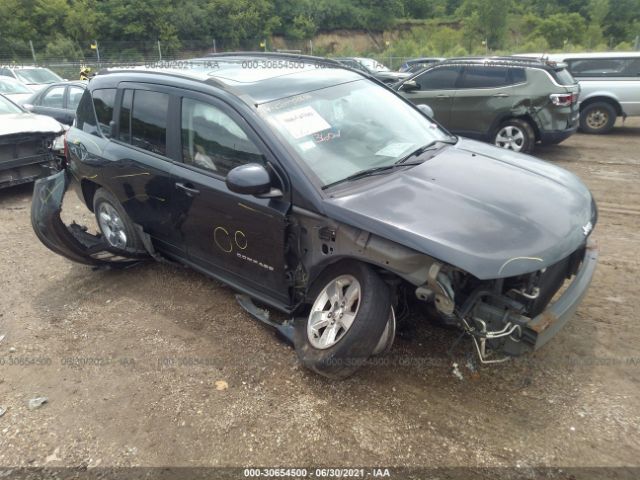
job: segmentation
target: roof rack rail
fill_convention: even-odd
[[[338,61],[328,58],[295,53],[283,52],[269,52],[251,51],[249,52],[234,52],[212,53],[208,54],[201,58],[213,58],[236,57],[256,57],[292,59],[338,66],[342,66]]]

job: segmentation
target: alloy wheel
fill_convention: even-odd
[[[525,134],[520,128],[512,125],[508,125],[501,128],[498,132],[495,139],[495,145],[499,147],[519,152],[523,149],[525,141]]]
[[[330,282],[325,286],[316,299],[311,309],[307,324],[307,333],[309,341],[313,347],[320,349],[330,348],[341,340],[352,325],[357,315],[361,299],[361,285],[353,275],[341,275]]]
[[[125,249],[127,244],[127,237],[123,221],[115,208],[107,202],[100,203],[98,214],[98,223],[103,234],[111,246],[120,249]]]

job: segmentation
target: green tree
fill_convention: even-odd
[[[468,43],[467,47],[470,51],[483,42],[487,42],[487,47],[493,50],[503,48],[505,41],[507,22],[507,18],[512,4],[512,0],[464,0],[464,2],[458,10],[458,13],[462,18],[464,25],[465,36]]]
[[[551,49],[561,49],[567,44],[582,44],[586,28],[586,23],[584,18],[575,12],[570,14],[555,14],[541,20],[536,28],[535,35],[545,37]]]

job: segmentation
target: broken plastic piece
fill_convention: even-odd
[[[28,405],[29,409],[34,410],[32,409],[36,409],[40,407],[44,404],[48,402],[48,398],[46,397],[37,397],[29,400]]]
[[[147,252],[130,249],[116,249],[108,244],[101,234],[94,235],[89,233],[86,227],[73,223],[67,226],[62,221],[60,216],[63,198],[68,186],[69,180],[67,172],[63,170],[48,177],[39,180],[35,182],[31,213],[31,220],[34,231],[42,243],[54,252],[78,263],[100,267],[104,266],[126,268],[148,257]]]

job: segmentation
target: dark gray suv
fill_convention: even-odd
[[[501,147],[521,152],[530,152],[536,143],[555,144],[562,142],[577,130],[579,118],[578,99],[581,88],[562,64],[551,64],[537,59],[506,57],[486,58],[461,58],[446,60],[395,85],[395,89],[411,102],[430,106],[439,122],[453,133],[463,136],[489,142]]]

